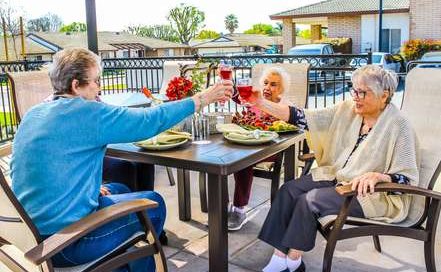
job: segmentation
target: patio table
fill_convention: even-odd
[[[114,106],[137,107],[150,107],[152,102],[151,99],[147,98],[143,93],[135,92],[125,92],[121,93],[116,93],[106,94],[100,95],[100,97],[101,101],[107,104],[114,105]]]
[[[235,144],[226,141],[221,134],[210,135],[210,144],[197,144],[187,143],[175,149],[163,151],[152,151],[144,150],[132,144],[108,144],[106,156],[137,162],[156,164],[171,167],[178,168],[178,187],[179,219],[186,221],[191,219],[189,170],[208,173],[208,210],[209,242],[209,271],[228,271],[228,265],[227,199],[228,198],[227,183],[227,176],[242,169],[255,164],[265,158],[285,150],[285,181],[293,179],[296,174],[295,160],[299,144],[304,138],[303,132],[282,135],[268,144],[248,146]]]

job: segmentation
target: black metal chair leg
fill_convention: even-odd
[[[336,242],[338,241],[331,239],[329,239],[326,246],[323,260],[323,264],[322,271],[325,272],[329,272],[331,271],[333,256],[335,250]]]
[[[424,243],[424,252],[425,258],[426,270],[429,272],[436,272],[436,267],[434,249],[434,241],[430,239]]]
[[[373,240],[375,249],[380,253],[382,252],[381,248],[380,239],[379,241],[379,236],[377,235],[373,235]]]
[[[206,182],[207,174],[203,172],[199,172],[199,185],[200,199],[201,211],[205,213],[209,212],[208,211],[207,196]]]

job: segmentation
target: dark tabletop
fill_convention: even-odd
[[[300,132],[293,133],[280,135],[280,137],[266,144],[248,146],[229,142],[223,138],[222,134],[211,135],[209,139],[212,142],[208,144],[193,144],[189,142],[179,147],[170,150],[160,151],[151,151],[140,148],[130,143],[124,144],[114,144],[108,145],[106,156],[121,158],[133,161],[156,164],[190,170],[206,172],[211,174],[228,175],[234,173],[250,165],[254,164],[287,148],[302,139],[304,133]]]

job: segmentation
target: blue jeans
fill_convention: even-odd
[[[108,157],[104,157],[103,164],[103,181],[119,182],[126,185],[133,191],[154,191],[154,186],[155,168],[153,164],[138,163],[117,159]]]
[[[121,244],[138,231],[144,231],[135,213],[130,215],[116,219],[102,226],[83,237],[60,252],[51,258],[55,267],[64,267],[73,266],[90,262],[103,256]],[[137,199],[146,198],[155,201],[160,205],[157,208],[148,210],[147,213],[152,223],[157,234],[162,232],[166,214],[166,207],[163,198],[157,193],[152,191],[134,192],[132,193],[128,187],[119,183],[110,183],[105,185],[109,190],[112,195],[104,196],[100,196],[98,210],[117,203]],[[152,256],[129,264],[130,271],[155,271],[155,265]],[[120,271],[127,271],[128,266],[117,270]]]

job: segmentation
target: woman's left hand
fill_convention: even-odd
[[[100,195],[102,196],[111,195],[111,193],[108,188],[102,185],[101,184],[100,191]]]
[[[390,182],[390,177],[387,175],[381,173],[373,172],[369,172],[355,178],[351,181],[352,186],[352,190],[358,192],[358,196],[363,196],[363,197],[367,195],[368,191],[371,193],[374,193],[374,189],[376,184],[380,182]]]

